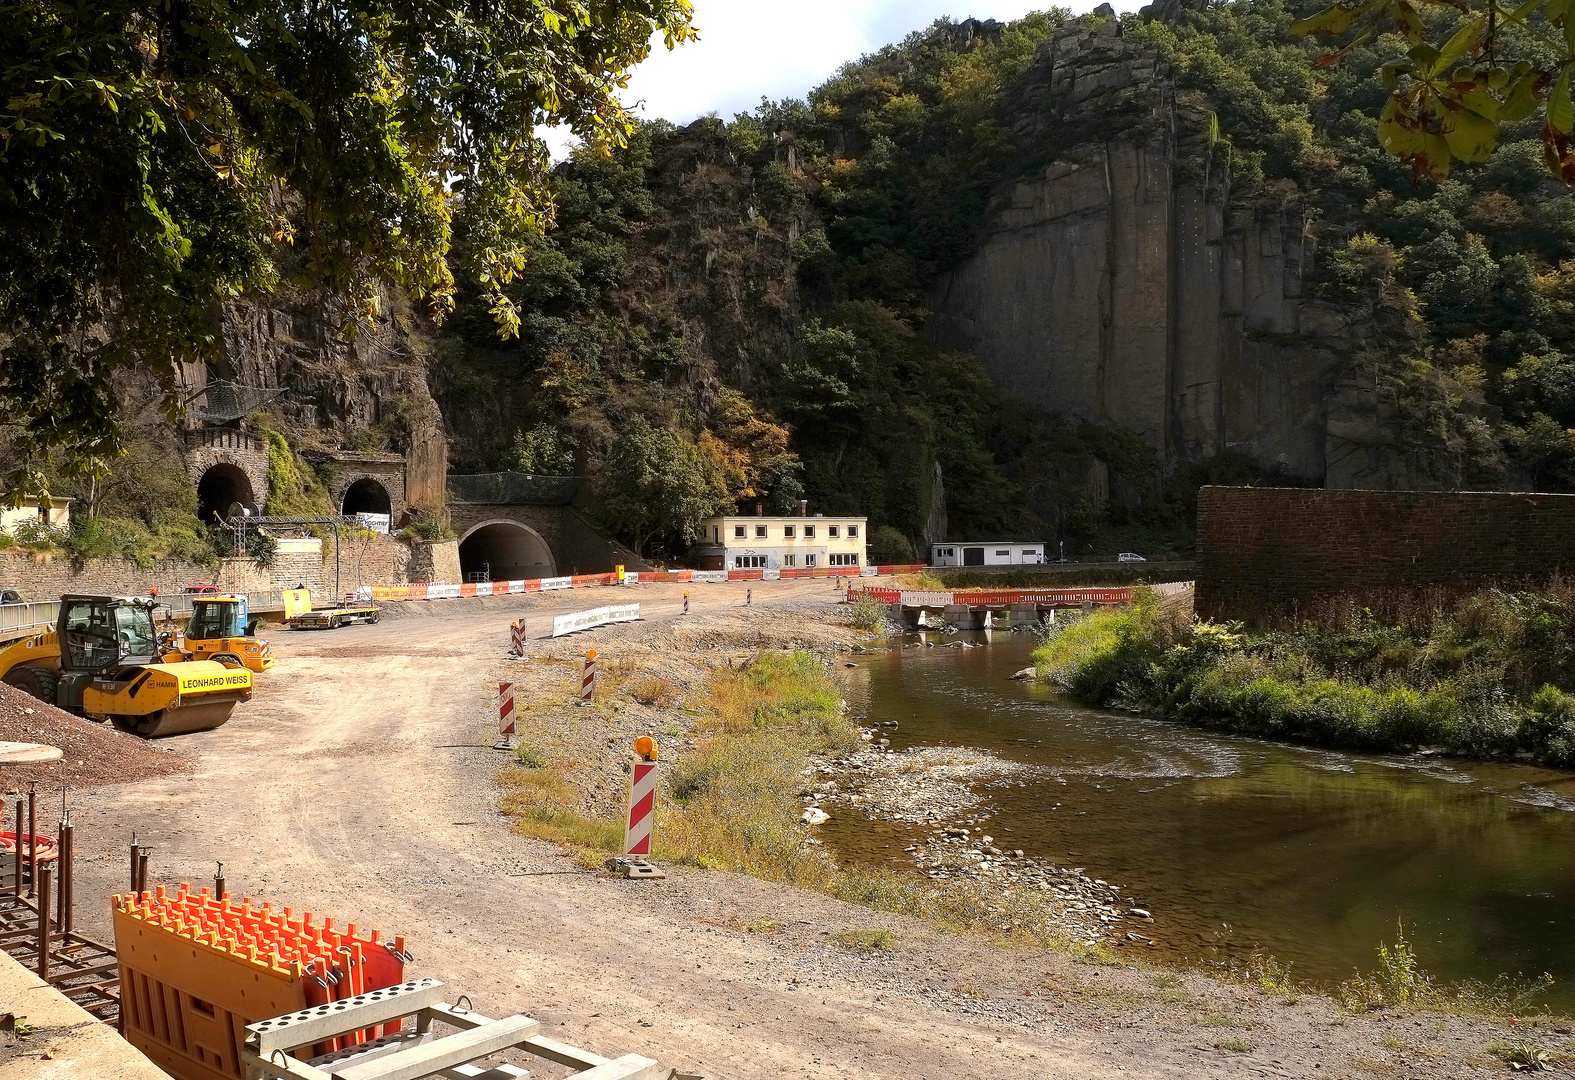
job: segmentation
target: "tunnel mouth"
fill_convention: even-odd
[[[231,506],[237,503],[250,508],[255,501],[250,479],[240,467],[230,463],[220,463],[212,466],[204,472],[197,486],[198,515],[203,524],[216,525],[216,519],[225,520],[229,519]]]
[[[342,514],[347,517],[363,513],[368,514],[387,515],[391,513],[391,499],[385,487],[378,481],[369,477],[364,477],[357,480],[346,489],[342,501]]]
[[[556,576],[555,564],[550,549],[543,539],[531,529],[516,523],[499,521],[482,524],[471,530],[459,544],[459,559],[464,582],[532,579]]]

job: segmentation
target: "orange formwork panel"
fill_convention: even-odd
[[[184,884],[173,894],[160,885],[155,891],[114,897],[112,913],[123,997],[122,1012],[125,1037],[177,1080],[239,1080],[243,1075],[240,1053],[245,1025],[402,983],[406,955],[403,937],[386,944],[377,930],[363,938],[354,923],[337,932],[331,918],[315,924],[312,913],[233,900],[228,893],[216,898],[205,889],[195,894]],[[313,1049],[319,1054],[344,1049],[399,1030],[397,1023],[342,1035]]]

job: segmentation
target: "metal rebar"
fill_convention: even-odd
[[[57,853],[55,867],[55,907],[57,914],[57,922],[63,925],[66,906],[66,880],[65,861],[67,857],[66,838],[66,824],[63,819],[57,823]]]
[[[24,856],[22,842],[24,827],[24,802],[18,798],[16,805],[15,858],[15,877],[13,883],[13,896],[17,899],[21,898],[24,866]]]
[[[130,889],[133,893],[138,892],[137,880],[138,859],[141,849],[136,840],[134,832],[130,848],[130,873],[129,877]]]
[[[62,886],[59,913],[59,921],[64,934],[70,934],[74,928],[74,827],[68,821],[63,824],[61,832],[61,852],[59,859]]]
[[[150,849],[144,848],[139,852],[137,885],[135,891],[140,895],[147,891],[147,872]]]
[[[38,891],[38,900],[37,973],[47,983],[49,975],[51,871],[46,867],[40,867],[41,887]]]
[[[28,899],[35,898],[36,892],[38,870],[36,820],[36,782],[30,782],[28,797]]]
[[[226,879],[224,875],[222,862],[217,862],[217,870],[214,879],[214,890],[213,894],[216,900],[222,900],[226,893]]]

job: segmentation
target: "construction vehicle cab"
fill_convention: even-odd
[[[153,619],[154,601],[140,598],[68,595],[61,597],[56,628],[11,642],[0,650],[0,679],[42,700],[96,720],[110,720],[123,729],[148,737],[211,729],[225,723],[237,703],[251,698],[251,675],[244,667],[209,660],[160,663],[162,650]]]
[[[181,636],[170,641],[162,659],[168,661],[213,660],[232,665],[241,665],[255,673],[265,672],[273,666],[268,643],[256,639],[249,620],[246,596],[212,596],[192,599],[192,614]]]

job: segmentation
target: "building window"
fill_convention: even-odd
[[[998,557],[1009,557],[1011,553],[1009,549],[1004,550],[996,550],[994,554]]]
[[[758,538],[763,539],[767,537],[767,526],[763,525],[757,525],[755,528],[755,537]]]
[[[1029,557],[1036,556],[1039,554],[1037,550],[1031,548],[1029,549],[1022,549],[1022,556]]]
[[[839,527],[835,525],[828,526],[828,538],[839,538]]]
[[[735,557],[735,568],[740,569],[765,568],[766,564],[766,557],[761,555],[740,555]]]
[[[789,525],[784,527],[784,539],[793,539],[795,536],[795,526]]]
[[[719,527],[713,527],[713,543],[720,543],[720,531]]]
[[[859,527],[856,525],[849,525],[847,528],[847,537],[850,539],[857,539],[859,534]]]
[[[814,567],[816,564],[816,554],[806,554],[805,559],[805,567]]]
[[[796,556],[792,554],[785,554],[783,557],[783,565],[786,567],[795,567],[795,560]]]
[[[804,538],[811,539],[815,537],[815,526],[811,525],[806,525],[804,528]]]
[[[745,526],[739,525],[734,527],[734,537],[742,539],[746,537],[746,530]]]
[[[859,558],[857,554],[851,553],[831,553],[828,558],[828,562],[830,566],[855,566],[859,565]]]

